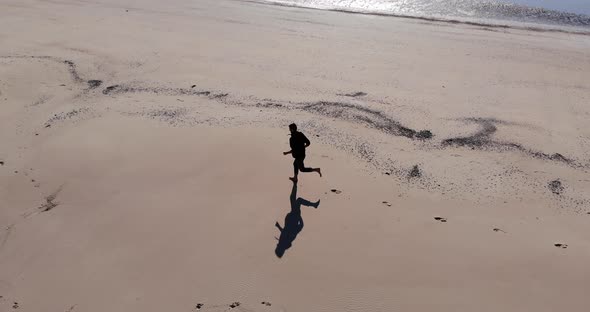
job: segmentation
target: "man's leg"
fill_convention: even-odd
[[[304,158],[302,158],[299,163],[299,170],[302,172],[317,172],[320,176],[320,177],[322,176],[320,168],[306,168],[304,164]]]
[[[299,166],[298,159],[295,159],[293,163],[294,173],[294,175],[290,180],[296,183],[298,180],[298,176]]]

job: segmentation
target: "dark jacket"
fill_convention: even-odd
[[[305,157],[305,147],[310,144],[310,142],[306,136],[302,133],[298,131],[297,131],[291,134],[290,142],[290,146],[292,151],[292,156],[295,158],[301,158]]]

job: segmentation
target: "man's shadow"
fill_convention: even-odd
[[[280,258],[284,255],[285,251],[291,247],[293,242],[301,231],[304,225],[301,213],[301,205],[305,206],[319,208],[320,200],[314,203],[299,197],[297,197],[297,184],[293,182],[293,187],[290,195],[291,211],[286,215],[283,229],[277,221],[274,225],[280,230],[280,235],[275,251],[276,256]]]

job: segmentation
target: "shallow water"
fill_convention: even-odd
[[[590,0],[515,0],[507,1],[465,0],[262,0],[264,2],[320,9],[332,9],[368,13],[379,13],[448,19],[461,19],[469,21],[504,24],[508,22],[554,26],[582,28],[586,30],[590,29]]]
[[[508,2],[530,6],[565,12],[590,15],[590,0],[513,0]]]

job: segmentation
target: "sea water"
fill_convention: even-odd
[[[440,20],[453,20],[473,22],[478,22],[495,25],[508,25],[521,24],[542,27],[557,28],[561,27],[569,29],[573,28],[590,31],[590,0],[260,0],[259,2],[273,3],[283,5],[321,9],[346,11],[360,13],[387,14],[412,17],[429,18]]]

